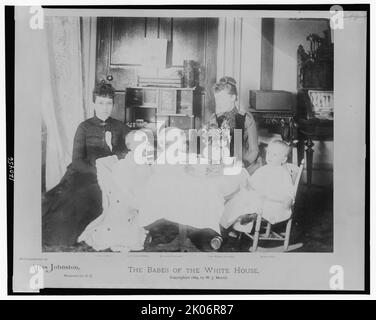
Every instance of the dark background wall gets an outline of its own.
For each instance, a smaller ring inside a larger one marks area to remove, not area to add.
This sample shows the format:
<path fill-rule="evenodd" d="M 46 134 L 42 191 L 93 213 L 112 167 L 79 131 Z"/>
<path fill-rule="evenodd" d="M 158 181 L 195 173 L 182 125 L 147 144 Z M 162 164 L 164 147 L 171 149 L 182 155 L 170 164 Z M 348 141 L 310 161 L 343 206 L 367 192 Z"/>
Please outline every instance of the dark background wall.
<path fill-rule="evenodd" d="M 116 89 L 115 106 L 113 116 L 120 120 L 124 120 L 125 88 L 134 84 L 138 73 L 144 66 L 135 63 L 134 59 L 125 53 L 131 52 L 134 41 L 145 38 L 168 39 L 167 50 L 166 67 L 177 68 L 182 68 L 184 59 L 195 60 L 199 65 L 200 74 L 199 79 L 199 84 L 202 89 L 201 107 L 201 118 L 205 120 L 214 108 L 214 101 L 210 90 L 216 80 L 218 29 L 218 18 L 149 18 L 129 17 L 106 18 L 97 19 L 96 77 L 96 82 L 104 79 L 109 75 L 113 76 L 112 83 Z"/>

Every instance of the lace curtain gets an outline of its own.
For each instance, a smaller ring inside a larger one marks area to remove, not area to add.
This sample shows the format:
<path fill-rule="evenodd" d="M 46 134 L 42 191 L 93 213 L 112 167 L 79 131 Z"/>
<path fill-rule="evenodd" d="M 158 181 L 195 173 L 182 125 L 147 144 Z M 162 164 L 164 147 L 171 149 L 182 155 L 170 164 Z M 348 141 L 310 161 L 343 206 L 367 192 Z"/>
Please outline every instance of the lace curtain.
<path fill-rule="evenodd" d="M 45 65 L 43 72 L 43 84 L 42 119 L 45 126 L 46 133 L 45 164 L 45 183 L 47 191 L 58 183 L 65 172 L 67 165 L 71 162 L 74 136 L 77 127 L 84 119 L 85 111 L 82 63 L 82 57 L 80 29 L 80 17 L 45 17 L 45 41 L 43 50 Z"/>

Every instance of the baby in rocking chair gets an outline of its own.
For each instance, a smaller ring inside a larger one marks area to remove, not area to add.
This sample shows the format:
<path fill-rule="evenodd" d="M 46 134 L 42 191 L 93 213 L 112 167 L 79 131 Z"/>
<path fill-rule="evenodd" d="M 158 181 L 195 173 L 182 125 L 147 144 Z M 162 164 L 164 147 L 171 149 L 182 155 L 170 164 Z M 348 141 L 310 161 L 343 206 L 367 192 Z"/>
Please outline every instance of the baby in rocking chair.
<path fill-rule="evenodd" d="M 281 140 L 272 140 L 268 145 L 266 157 L 267 164 L 256 170 L 254 174 L 248 178 L 247 186 L 240 190 L 231 200 L 226 203 L 224 212 L 220 223 L 227 230 L 231 225 L 235 231 L 250 233 L 252 229 L 258 213 L 262 215 L 263 218 L 272 224 L 284 221 L 291 216 L 291 208 L 294 198 L 294 188 L 292 178 L 286 164 L 290 149 L 289 145 Z"/>

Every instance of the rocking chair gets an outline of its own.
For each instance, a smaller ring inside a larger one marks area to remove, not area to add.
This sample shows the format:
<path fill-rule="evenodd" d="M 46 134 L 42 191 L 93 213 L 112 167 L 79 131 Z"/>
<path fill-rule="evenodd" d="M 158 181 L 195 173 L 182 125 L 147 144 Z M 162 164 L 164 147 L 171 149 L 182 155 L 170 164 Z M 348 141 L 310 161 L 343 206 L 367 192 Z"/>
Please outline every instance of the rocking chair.
<path fill-rule="evenodd" d="M 265 252 L 285 252 L 295 250 L 302 247 L 304 243 L 300 243 L 289 245 L 292 222 L 294 211 L 294 206 L 295 198 L 304 166 L 304 158 L 299 167 L 295 165 L 288 163 L 287 168 L 292 178 L 294 185 L 294 201 L 292 205 L 292 214 L 289 219 L 280 223 L 286 223 L 286 227 L 284 232 L 278 233 L 272 230 L 273 226 L 270 222 L 262 218 L 262 213 L 257 214 L 256 225 L 253 234 L 249 233 L 242 233 L 253 240 L 253 244 L 249 249 L 250 252 L 260 251 Z M 260 240 L 273 241 L 283 241 L 283 245 L 281 246 L 269 248 L 259 247 L 258 245 Z M 262 227 L 264 232 L 262 234 L 261 232 Z"/>

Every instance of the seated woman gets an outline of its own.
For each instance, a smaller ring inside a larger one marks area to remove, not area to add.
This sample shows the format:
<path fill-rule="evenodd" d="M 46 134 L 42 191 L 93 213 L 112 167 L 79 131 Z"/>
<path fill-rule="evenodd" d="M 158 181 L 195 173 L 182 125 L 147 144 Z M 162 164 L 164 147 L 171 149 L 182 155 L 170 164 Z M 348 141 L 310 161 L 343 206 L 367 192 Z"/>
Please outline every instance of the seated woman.
<path fill-rule="evenodd" d="M 261 162 L 258 156 L 259 149 L 258 144 L 258 137 L 256 123 L 250 111 L 244 112 L 239 109 L 238 102 L 238 95 L 236 81 L 234 78 L 226 76 L 221 78 L 214 86 L 214 91 L 216 110 L 209 120 L 209 126 L 216 127 L 220 129 L 227 128 L 229 129 L 231 142 L 230 143 L 230 152 L 232 157 L 234 154 L 234 129 L 240 129 L 242 133 L 242 161 L 244 166 L 251 176 L 255 170 L 261 166 Z"/>
<path fill-rule="evenodd" d="M 97 159 L 112 156 L 110 159 L 115 162 L 119 159 L 124 157 L 127 151 L 125 144 L 125 135 L 131 130 L 121 122 L 110 117 L 113 108 L 114 88 L 109 84 L 103 82 L 97 85 L 93 93 L 95 116 L 81 123 L 78 127 L 75 135 L 73 147 L 72 163 L 68 166 L 65 174 L 57 186 L 47 192 L 42 202 L 42 242 L 44 246 L 60 245 L 69 246 L 75 244 L 78 237 L 89 223 L 99 216 L 102 210 L 102 195 L 97 180 L 95 163 Z"/>
<path fill-rule="evenodd" d="M 255 121 L 251 113 L 240 111 L 238 107 L 238 95 L 235 78 L 230 77 L 222 77 L 214 87 L 214 92 L 216 107 L 216 112 L 210 118 L 204 129 L 209 132 L 213 129 L 221 132 L 221 136 L 222 141 L 229 140 L 229 155 L 236 158 L 239 163 L 240 157 L 243 168 L 238 174 L 230 175 L 214 175 L 212 178 L 226 200 L 230 199 L 245 183 L 248 176 L 253 174 L 255 170 L 261 166 L 262 162 L 260 157 L 258 157 L 259 150 L 257 129 Z M 236 139 L 235 135 L 236 131 L 241 132 L 240 139 Z M 239 146 L 235 146 L 238 140 L 242 151 L 240 154 Z"/>

